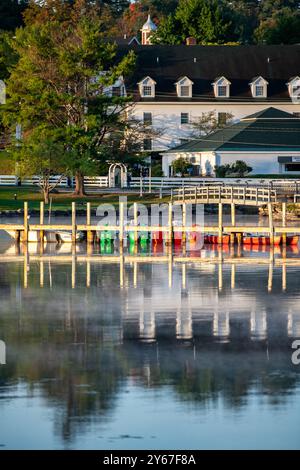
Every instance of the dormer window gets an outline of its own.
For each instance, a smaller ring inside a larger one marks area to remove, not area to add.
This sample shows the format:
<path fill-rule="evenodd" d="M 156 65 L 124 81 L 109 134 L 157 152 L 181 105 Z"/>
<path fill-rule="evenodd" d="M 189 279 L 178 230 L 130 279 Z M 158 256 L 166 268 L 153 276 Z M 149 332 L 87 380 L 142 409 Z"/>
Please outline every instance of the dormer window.
<path fill-rule="evenodd" d="M 300 77 L 298 76 L 293 78 L 287 83 L 289 94 L 292 99 L 297 99 L 295 100 L 300 101 Z"/>
<path fill-rule="evenodd" d="M 259 76 L 260 77 L 255 77 L 249 85 L 250 85 L 252 96 L 255 98 L 266 98 L 267 96 L 267 89 L 268 83 L 263 77 Z"/>
<path fill-rule="evenodd" d="M 175 84 L 177 92 L 177 96 L 181 98 L 191 98 L 192 96 L 192 90 L 193 82 L 187 77 L 183 77 L 179 79 Z"/>
<path fill-rule="evenodd" d="M 229 81 L 224 77 L 219 77 L 212 83 L 214 90 L 215 97 L 220 98 L 228 98 L 230 95 L 230 88 L 231 82 Z"/>
<path fill-rule="evenodd" d="M 155 87 L 156 83 L 151 77 L 147 77 L 142 80 L 142 81 L 138 83 L 140 95 L 145 98 L 154 98 L 155 96 Z"/>

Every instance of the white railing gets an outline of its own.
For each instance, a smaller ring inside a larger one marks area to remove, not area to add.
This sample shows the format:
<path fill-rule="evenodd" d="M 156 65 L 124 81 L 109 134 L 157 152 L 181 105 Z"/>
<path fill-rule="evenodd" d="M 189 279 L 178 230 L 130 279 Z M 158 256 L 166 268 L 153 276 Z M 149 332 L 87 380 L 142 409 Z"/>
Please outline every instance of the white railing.
<path fill-rule="evenodd" d="M 239 186 L 228 186 L 227 186 L 185 187 L 173 190 L 172 197 L 175 202 L 183 202 L 187 201 L 191 202 L 216 202 L 220 201 L 237 202 L 244 204 L 247 202 L 253 202 L 257 204 L 271 202 L 276 202 L 277 198 L 276 190 L 266 188 Z"/>
<path fill-rule="evenodd" d="M 34 186 L 39 184 L 39 176 L 34 176 L 20 179 L 16 176 L 12 175 L 0 175 L 0 185 L 16 185 L 20 182 L 21 185 L 26 186 Z M 108 187 L 108 177 L 104 176 L 97 176 L 95 177 L 85 177 L 84 180 L 86 187 L 90 187 L 99 188 Z M 58 183 L 56 187 L 66 187 L 75 186 L 75 178 L 71 178 L 71 180 L 64 176 L 64 177 L 59 175 L 50 177 L 50 184 L 54 184 Z"/>
<path fill-rule="evenodd" d="M 108 177 L 106 176 L 97 176 L 95 177 L 86 177 L 84 178 L 84 182 L 86 187 L 92 187 L 96 188 L 103 187 L 108 187 Z M 74 178 L 74 183 L 72 184 L 75 184 L 75 180 Z"/>
<path fill-rule="evenodd" d="M 62 177 L 59 175 L 55 176 L 51 176 L 49 180 L 50 184 L 57 184 L 58 187 L 68 187 L 68 178 L 66 177 Z M 21 184 L 22 186 L 26 186 L 39 185 L 40 181 L 40 177 L 38 176 L 33 176 L 29 178 L 22 178 L 21 180 Z"/>
<path fill-rule="evenodd" d="M 250 186 L 255 187 L 262 187 L 282 191 L 286 193 L 300 193 L 300 180 L 286 179 L 279 180 L 275 179 L 249 178 L 192 178 L 170 177 L 171 178 L 163 177 L 151 177 L 151 187 L 154 189 L 163 189 L 196 186 L 200 187 L 205 186 L 239 186 L 246 187 Z M 130 185 L 131 188 L 139 188 L 141 185 L 141 177 L 132 177 Z M 142 179 L 142 184 L 144 188 L 149 188 L 149 178 L 146 177 Z"/>
<path fill-rule="evenodd" d="M 16 176 L 10 175 L 0 175 L 0 185 L 17 185 L 18 183 L 18 178 Z"/>

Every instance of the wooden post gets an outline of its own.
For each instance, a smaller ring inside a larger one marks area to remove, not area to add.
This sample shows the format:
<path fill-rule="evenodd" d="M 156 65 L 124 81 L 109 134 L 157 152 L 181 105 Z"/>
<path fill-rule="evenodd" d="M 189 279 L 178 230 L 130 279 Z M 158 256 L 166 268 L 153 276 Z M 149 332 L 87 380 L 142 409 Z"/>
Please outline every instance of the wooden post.
<path fill-rule="evenodd" d="M 218 206 L 218 242 L 220 244 L 222 244 L 223 226 L 223 207 L 222 203 L 219 203 Z"/>
<path fill-rule="evenodd" d="M 74 202 L 72 202 L 72 209 L 71 213 L 72 221 L 71 219 L 72 233 L 72 243 L 76 243 L 76 203 Z"/>
<path fill-rule="evenodd" d="M 270 245 L 274 245 L 274 228 L 273 219 L 272 204 L 270 203 L 268 203 L 268 207 L 269 223 L 270 241 Z"/>
<path fill-rule="evenodd" d="M 236 217 L 235 204 L 233 203 L 231 203 L 231 219 L 232 227 L 235 227 L 236 225 Z M 235 235 L 233 231 L 230 235 L 230 241 L 231 245 L 234 245 L 235 241 Z"/>
<path fill-rule="evenodd" d="M 182 206 L 182 224 L 183 228 L 186 228 L 186 203 L 183 203 Z M 182 243 L 183 247 L 185 247 L 186 241 L 186 232 L 185 229 L 182 233 Z"/>
<path fill-rule="evenodd" d="M 74 202 L 72 202 L 72 243 L 76 243 L 76 203 Z"/>
<path fill-rule="evenodd" d="M 24 289 L 27 289 L 28 287 L 28 281 L 29 263 L 28 248 L 27 244 L 25 247 L 24 245 L 24 261 L 23 270 L 24 280 L 23 278 L 24 285 Z"/>
<path fill-rule="evenodd" d="M 283 202 L 282 205 L 282 227 L 286 227 L 287 223 L 287 206 L 286 202 Z M 286 245 L 287 239 L 287 234 L 285 233 L 282 234 L 282 239 L 283 245 Z"/>
<path fill-rule="evenodd" d="M 233 202 L 231 205 L 231 222 L 233 227 L 235 227 L 236 223 L 236 216 L 235 205 Z"/>
<path fill-rule="evenodd" d="M 125 203 L 121 202 L 119 204 L 119 236 L 120 246 L 122 246 L 123 248 L 124 230 L 124 204 Z"/>
<path fill-rule="evenodd" d="M 28 219 L 28 202 L 24 202 L 24 228 L 23 241 L 27 243 L 28 241 L 28 234 L 29 230 Z"/>
<path fill-rule="evenodd" d="M 44 201 L 41 201 L 40 204 L 40 225 L 44 225 Z M 40 232 L 40 243 L 43 243 L 44 241 L 44 230 L 41 229 Z"/>
<path fill-rule="evenodd" d="M 137 244 L 138 242 L 138 208 L 137 203 L 134 203 L 134 243 Z"/>
<path fill-rule="evenodd" d="M 89 201 L 87 204 L 87 225 L 88 227 L 91 226 L 91 204 Z M 89 243 L 93 243 L 94 239 L 94 235 L 92 231 L 91 230 L 87 230 L 87 242 Z"/>
<path fill-rule="evenodd" d="M 236 236 L 237 242 L 239 247 L 241 247 L 243 239 L 243 234 L 241 233 L 237 233 Z"/>
<path fill-rule="evenodd" d="M 169 239 L 168 241 L 170 245 L 172 244 L 173 232 L 172 215 L 173 215 L 172 210 L 172 205 L 173 204 L 169 203 L 168 224 L 169 230 Z"/>

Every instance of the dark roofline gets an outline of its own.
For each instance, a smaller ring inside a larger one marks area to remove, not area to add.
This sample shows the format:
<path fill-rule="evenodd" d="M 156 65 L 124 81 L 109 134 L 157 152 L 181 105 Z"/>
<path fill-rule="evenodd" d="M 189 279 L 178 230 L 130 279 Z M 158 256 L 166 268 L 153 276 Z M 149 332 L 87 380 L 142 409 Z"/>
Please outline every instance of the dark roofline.
<path fill-rule="evenodd" d="M 137 56 L 136 68 L 132 76 L 125 81 L 128 93 L 133 94 L 136 102 L 145 100 L 139 96 L 136 83 L 148 75 L 157 82 L 156 95 L 151 101 L 156 102 L 180 102 L 184 99 L 177 96 L 176 90 L 174 85 L 180 77 L 187 76 L 193 83 L 193 97 L 188 100 L 192 102 L 228 102 L 232 101 L 245 102 L 292 102 L 287 85 L 291 77 L 299 76 L 300 50 L 300 45 L 284 45 L 274 46 L 264 45 L 222 46 L 151 45 L 147 46 L 119 46 L 119 54 L 125 54 L 130 49 L 134 50 Z M 268 98 L 257 98 L 252 96 L 250 84 L 254 77 L 262 76 L 268 83 Z M 214 96 L 212 83 L 219 77 L 224 77 L 231 82 L 229 98 L 221 99 Z"/>

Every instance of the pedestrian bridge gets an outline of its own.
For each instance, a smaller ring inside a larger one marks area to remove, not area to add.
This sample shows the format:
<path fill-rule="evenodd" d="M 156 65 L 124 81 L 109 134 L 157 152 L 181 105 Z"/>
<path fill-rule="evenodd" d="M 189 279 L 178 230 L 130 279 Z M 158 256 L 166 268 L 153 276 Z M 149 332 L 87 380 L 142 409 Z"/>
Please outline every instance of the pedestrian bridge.
<path fill-rule="evenodd" d="M 244 186 L 211 186 L 206 186 L 184 187 L 173 190 L 171 196 L 173 204 L 191 203 L 208 204 L 214 204 L 218 203 L 225 204 L 231 204 L 253 206 L 258 206 L 270 203 L 278 202 L 277 193 L 274 189 Z"/>

